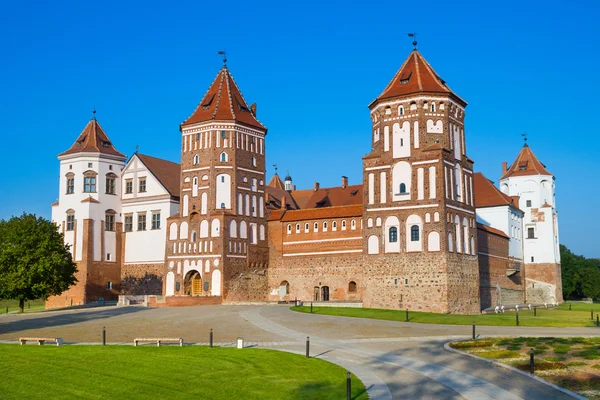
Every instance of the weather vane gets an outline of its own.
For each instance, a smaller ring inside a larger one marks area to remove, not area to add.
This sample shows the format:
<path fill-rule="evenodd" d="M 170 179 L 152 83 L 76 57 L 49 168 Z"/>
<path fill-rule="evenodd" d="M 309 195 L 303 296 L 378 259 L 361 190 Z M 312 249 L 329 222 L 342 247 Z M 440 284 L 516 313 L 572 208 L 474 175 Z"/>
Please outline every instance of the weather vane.
<path fill-rule="evenodd" d="M 135 153 L 137 154 L 139 151 L 139 145 L 136 145 L 136 149 Z"/>
<path fill-rule="evenodd" d="M 527 140 L 527 135 L 526 133 L 522 133 L 521 135 L 523 138 L 526 144 Z"/>
<path fill-rule="evenodd" d="M 218 55 L 222 55 L 223 57 L 223 62 L 225 65 L 227 61 L 226 50 L 222 50 L 224 51 L 220 51 L 219 50 Z"/>
<path fill-rule="evenodd" d="M 417 33 L 415 32 L 411 33 L 408 33 L 408 36 L 413 38 L 413 42 L 412 43 L 414 47 L 415 50 L 417 47 L 417 41 L 416 39 Z"/>
<path fill-rule="evenodd" d="M 96 118 L 95 119 L 96 110 L 95 105 L 92 112 L 93 114 L 93 118 L 91 118 L 95 120 Z"/>
<path fill-rule="evenodd" d="M 273 166 L 275 170 L 275 174 L 277 174 L 278 166 L 278 164 L 273 164 Z"/>

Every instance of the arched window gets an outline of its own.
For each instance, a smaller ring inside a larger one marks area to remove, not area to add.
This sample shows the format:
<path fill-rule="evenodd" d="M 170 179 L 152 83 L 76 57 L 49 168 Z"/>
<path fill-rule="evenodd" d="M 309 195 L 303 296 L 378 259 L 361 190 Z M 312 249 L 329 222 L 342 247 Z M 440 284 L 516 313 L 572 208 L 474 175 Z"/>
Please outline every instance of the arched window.
<path fill-rule="evenodd" d="M 192 231 L 191 237 L 191 241 L 194 242 L 196 242 L 197 238 L 197 233 L 196 231 Z"/>
<path fill-rule="evenodd" d="M 287 234 L 291 234 L 292 232 L 292 226 L 293 225 L 289 224 L 287 226 Z"/>
<path fill-rule="evenodd" d="M 401 183 L 399 186 L 399 192 L 400 194 L 404 194 L 407 193 L 406 190 L 406 185 L 405 183 Z"/>
<path fill-rule="evenodd" d="M 404 115 L 404 108 L 402 105 L 398 107 L 398 115 Z"/>
<path fill-rule="evenodd" d="M 237 224 L 235 220 L 231 220 L 230 222 L 229 231 L 229 236 L 233 238 L 236 238 L 237 236 Z"/>
<path fill-rule="evenodd" d="M 223 162 L 227 162 L 228 160 L 228 156 L 226 152 L 224 152 L 220 154 L 220 161 Z"/>
<path fill-rule="evenodd" d="M 265 227 L 264 225 L 260 225 L 259 230 L 259 239 L 262 241 L 266 240 L 265 239 Z"/>
<path fill-rule="evenodd" d="M 431 112 L 436 112 L 436 107 L 435 103 L 432 102 L 431 107 Z"/>
<path fill-rule="evenodd" d="M 355 281 L 350 281 L 348 285 L 348 292 L 351 293 L 356 293 L 357 289 L 357 286 Z"/>
<path fill-rule="evenodd" d="M 393 227 L 389 228 L 389 241 L 390 243 L 394 243 L 398 241 L 398 238 L 397 227 Z"/>
<path fill-rule="evenodd" d="M 342 220 L 342 230 L 346 230 L 346 221 L 344 220 Z"/>
<path fill-rule="evenodd" d="M 315 222 L 314 225 L 314 232 L 318 232 L 318 228 L 319 226 L 318 222 Z"/>
<path fill-rule="evenodd" d="M 195 165 L 199 164 L 199 155 L 197 154 L 194 156 L 193 163 Z"/>
<path fill-rule="evenodd" d="M 418 225 L 415 225 L 411 226 L 411 241 L 419 241 L 419 227 Z"/>
<path fill-rule="evenodd" d="M 66 227 L 66 230 L 69 231 L 73 231 L 75 228 L 75 211 L 72 209 L 68 209 L 70 210 L 67 210 Z"/>
<path fill-rule="evenodd" d="M 328 227 L 328 226 L 327 222 L 323 222 L 323 232 L 326 232 Z"/>
<path fill-rule="evenodd" d="M 332 230 L 335 231 L 337 230 L 337 221 L 333 221 L 332 224 Z"/>
<path fill-rule="evenodd" d="M 451 232 L 449 232 L 448 235 L 447 244 L 448 242 L 448 250 L 449 252 L 453 252 L 453 237 Z"/>
<path fill-rule="evenodd" d="M 356 229 L 356 222 L 353 218 L 353 220 L 351 220 L 351 229 L 354 230 Z"/>
<path fill-rule="evenodd" d="M 256 167 L 257 163 L 256 165 L 256 159 L 257 158 L 253 157 L 251 159 L 251 165 L 254 167 Z"/>
<path fill-rule="evenodd" d="M 300 233 L 300 224 L 296 224 L 295 231 L 296 229 L 296 233 Z"/>

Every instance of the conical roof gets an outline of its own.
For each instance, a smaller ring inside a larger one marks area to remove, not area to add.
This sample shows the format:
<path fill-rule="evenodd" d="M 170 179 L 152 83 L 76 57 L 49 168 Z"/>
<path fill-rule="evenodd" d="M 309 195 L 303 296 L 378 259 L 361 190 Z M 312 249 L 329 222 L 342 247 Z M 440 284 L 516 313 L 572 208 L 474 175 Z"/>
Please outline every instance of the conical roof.
<path fill-rule="evenodd" d="M 279 189 L 284 190 L 285 188 L 284 184 L 281 180 L 277 173 L 275 173 L 275 174 L 272 178 L 268 184 L 268 186 Z"/>
<path fill-rule="evenodd" d="M 191 116 L 184 121 L 181 126 L 189 125 L 212 120 L 227 121 L 233 121 L 266 131 L 267 129 L 257 120 L 254 107 L 250 108 L 246 102 L 227 67 L 224 65 L 218 73 L 215 79 Z"/>
<path fill-rule="evenodd" d="M 545 165 L 540 162 L 526 142 L 513 164 L 506 170 L 500 179 L 504 179 L 513 176 L 543 175 L 553 175 L 546 169 Z"/>
<path fill-rule="evenodd" d="M 425 92 L 428 93 L 436 93 L 451 94 L 466 105 L 466 102 L 456 95 L 440 77 L 423 57 L 415 48 L 410 54 L 384 90 L 375 100 L 372 105 L 382 100 Z"/>
<path fill-rule="evenodd" d="M 80 153 L 98 153 L 111 155 L 126 158 L 126 156 L 118 151 L 113 145 L 94 116 L 88 123 L 71 147 L 66 151 L 58 155 L 61 156 Z"/>

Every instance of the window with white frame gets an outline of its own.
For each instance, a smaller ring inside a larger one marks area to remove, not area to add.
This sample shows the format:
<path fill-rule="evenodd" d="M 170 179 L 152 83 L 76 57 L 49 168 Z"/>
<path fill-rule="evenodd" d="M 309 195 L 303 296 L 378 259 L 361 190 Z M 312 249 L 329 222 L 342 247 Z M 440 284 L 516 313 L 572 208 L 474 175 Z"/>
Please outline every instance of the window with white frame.
<path fill-rule="evenodd" d="M 155 230 L 160 229 L 160 225 L 161 215 L 160 211 L 155 211 L 157 212 L 152 212 L 152 229 Z"/>

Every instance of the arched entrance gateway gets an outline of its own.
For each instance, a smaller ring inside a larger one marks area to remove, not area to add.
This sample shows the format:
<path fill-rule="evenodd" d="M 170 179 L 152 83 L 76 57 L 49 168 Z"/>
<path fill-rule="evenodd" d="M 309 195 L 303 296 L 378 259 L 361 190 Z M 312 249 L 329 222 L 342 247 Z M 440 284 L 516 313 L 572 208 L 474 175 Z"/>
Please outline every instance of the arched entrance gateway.
<path fill-rule="evenodd" d="M 184 282 L 184 294 L 192 296 L 198 296 L 202 295 L 202 280 L 201 276 L 199 272 L 195 270 L 191 270 L 185 275 Z"/>

